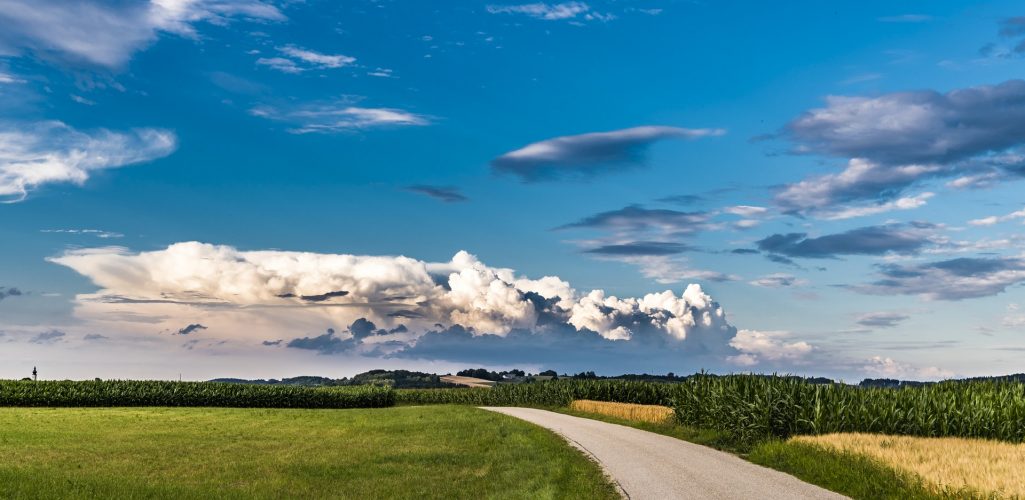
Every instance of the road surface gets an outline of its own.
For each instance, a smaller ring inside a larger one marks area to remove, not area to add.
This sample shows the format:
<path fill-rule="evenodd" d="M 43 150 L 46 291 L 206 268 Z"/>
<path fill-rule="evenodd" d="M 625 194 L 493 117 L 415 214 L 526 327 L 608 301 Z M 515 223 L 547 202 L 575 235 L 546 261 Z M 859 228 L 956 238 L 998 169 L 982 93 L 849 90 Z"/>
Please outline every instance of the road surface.
<path fill-rule="evenodd" d="M 629 427 L 537 409 L 508 407 L 489 407 L 484 409 L 516 417 L 552 430 L 596 460 L 619 485 L 627 497 L 634 500 L 651 499 L 756 499 L 760 500 L 833 499 L 847 498 L 783 473 L 754 464 L 730 454 L 670 437 Z"/>

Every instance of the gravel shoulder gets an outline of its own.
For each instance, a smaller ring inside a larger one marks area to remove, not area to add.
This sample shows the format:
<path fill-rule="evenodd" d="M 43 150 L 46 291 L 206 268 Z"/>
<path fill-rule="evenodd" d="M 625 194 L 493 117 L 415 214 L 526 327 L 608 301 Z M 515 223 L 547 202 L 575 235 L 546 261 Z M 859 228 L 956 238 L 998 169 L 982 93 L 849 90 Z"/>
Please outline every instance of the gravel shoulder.
<path fill-rule="evenodd" d="M 486 407 L 484 409 L 509 415 L 552 430 L 596 460 L 619 485 L 629 499 L 757 499 L 762 500 L 841 499 L 846 497 L 807 483 L 786 474 L 751 463 L 730 454 L 670 437 L 624 426 L 537 409 L 509 407 Z"/>

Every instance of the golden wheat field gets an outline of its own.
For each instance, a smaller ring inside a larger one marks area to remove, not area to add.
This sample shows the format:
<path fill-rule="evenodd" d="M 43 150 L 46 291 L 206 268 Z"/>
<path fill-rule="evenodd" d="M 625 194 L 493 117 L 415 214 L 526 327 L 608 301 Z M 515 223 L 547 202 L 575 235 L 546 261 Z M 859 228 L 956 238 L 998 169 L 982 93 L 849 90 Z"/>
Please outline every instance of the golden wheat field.
<path fill-rule="evenodd" d="M 791 438 L 797 441 L 869 456 L 898 469 L 917 474 L 928 484 L 937 490 L 970 488 L 985 494 L 994 494 L 1004 497 L 1025 498 L 1025 445 L 1005 442 L 977 439 L 953 438 L 930 438 L 851 433 L 814 436 L 802 436 Z"/>
<path fill-rule="evenodd" d="M 671 421 L 674 417 L 672 408 L 663 406 L 607 402 L 587 400 L 575 400 L 570 404 L 570 408 L 577 411 L 606 415 L 633 421 L 656 423 L 665 423 Z"/>

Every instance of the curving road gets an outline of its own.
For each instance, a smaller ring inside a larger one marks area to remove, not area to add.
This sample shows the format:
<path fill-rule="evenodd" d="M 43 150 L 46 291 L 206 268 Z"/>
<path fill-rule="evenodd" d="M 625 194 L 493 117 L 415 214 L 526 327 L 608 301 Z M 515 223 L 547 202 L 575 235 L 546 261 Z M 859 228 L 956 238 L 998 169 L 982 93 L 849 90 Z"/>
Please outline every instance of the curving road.
<path fill-rule="evenodd" d="M 629 499 L 756 499 L 760 500 L 841 499 L 846 497 L 807 483 L 786 474 L 751 463 L 730 454 L 670 437 L 624 426 L 537 409 L 508 407 L 488 407 L 484 409 L 516 417 L 552 430 L 596 460 L 619 485 Z"/>

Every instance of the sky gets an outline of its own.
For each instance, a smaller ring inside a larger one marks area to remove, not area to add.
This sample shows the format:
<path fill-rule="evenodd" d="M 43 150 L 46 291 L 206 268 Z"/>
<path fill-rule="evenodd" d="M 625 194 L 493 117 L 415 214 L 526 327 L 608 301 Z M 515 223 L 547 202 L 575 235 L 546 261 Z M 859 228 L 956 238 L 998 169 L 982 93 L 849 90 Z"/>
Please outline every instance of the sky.
<path fill-rule="evenodd" d="M 1025 8 L 1012 1 L 721 2 L 633 0 L 538 3 L 285 0 L 0 0 L 0 305 L 0 378 L 22 378 L 38 367 L 41 379 L 129 378 L 202 380 L 217 377 L 347 376 L 373 368 L 400 368 L 445 373 L 468 367 L 601 373 L 778 372 L 859 380 L 866 377 L 926 380 L 1022 372 L 1025 349 Z"/>

